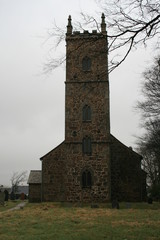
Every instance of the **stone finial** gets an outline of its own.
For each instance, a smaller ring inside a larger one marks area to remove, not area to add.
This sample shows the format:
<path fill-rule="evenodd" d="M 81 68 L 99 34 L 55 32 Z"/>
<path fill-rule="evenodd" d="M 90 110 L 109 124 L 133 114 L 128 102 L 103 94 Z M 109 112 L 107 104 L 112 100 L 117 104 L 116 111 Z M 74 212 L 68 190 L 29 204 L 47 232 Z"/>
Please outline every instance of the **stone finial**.
<path fill-rule="evenodd" d="M 101 17 L 102 19 L 101 26 L 101 30 L 102 34 L 106 34 L 106 29 L 105 16 L 103 12 Z"/>
<path fill-rule="evenodd" d="M 67 31 L 67 35 L 71 35 L 72 33 L 72 25 L 71 20 L 72 22 L 71 15 L 69 15 L 68 20 Z"/>

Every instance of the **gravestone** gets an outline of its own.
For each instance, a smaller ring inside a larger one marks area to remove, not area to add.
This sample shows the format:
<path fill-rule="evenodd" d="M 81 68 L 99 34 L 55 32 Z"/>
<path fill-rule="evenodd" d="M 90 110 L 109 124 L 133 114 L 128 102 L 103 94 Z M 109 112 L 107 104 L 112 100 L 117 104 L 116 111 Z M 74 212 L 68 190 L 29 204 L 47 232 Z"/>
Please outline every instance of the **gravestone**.
<path fill-rule="evenodd" d="M 3 205 L 4 207 L 5 199 L 5 193 L 4 192 L 0 192 L 0 205 Z"/>
<path fill-rule="evenodd" d="M 15 195 L 13 191 L 12 191 L 10 195 L 10 199 L 13 200 L 15 200 Z"/>
<path fill-rule="evenodd" d="M 131 204 L 132 203 L 128 202 L 127 201 L 126 206 L 127 209 L 131 208 Z"/>
<path fill-rule="evenodd" d="M 119 209 L 119 204 L 117 200 L 113 200 L 112 203 L 112 208 L 115 209 Z"/>
<path fill-rule="evenodd" d="M 25 194 L 23 193 L 21 193 L 20 198 L 22 200 L 26 199 L 25 198 Z"/>
<path fill-rule="evenodd" d="M 153 203 L 153 199 L 150 197 L 148 197 L 148 204 L 152 204 Z"/>
<path fill-rule="evenodd" d="M 8 191 L 5 189 L 4 193 L 5 195 L 5 201 L 8 201 L 9 195 Z"/>

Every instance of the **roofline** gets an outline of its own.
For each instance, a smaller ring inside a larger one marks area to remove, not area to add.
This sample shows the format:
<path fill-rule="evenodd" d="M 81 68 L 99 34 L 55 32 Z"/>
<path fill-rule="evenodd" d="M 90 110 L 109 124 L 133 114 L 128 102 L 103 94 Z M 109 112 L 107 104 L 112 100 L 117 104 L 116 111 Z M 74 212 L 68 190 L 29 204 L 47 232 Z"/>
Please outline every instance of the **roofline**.
<path fill-rule="evenodd" d="M 109 135 L 122 145 L 126 148 L 131 151 L 135 154 L 140 157 L 140 161 L 141 160 L 143 159 L 142 155 L 139 154 L 129 147 L 128 147 L 124 144 L 111 134 Z M 112 145 L 112 140 L 111 143 Z"/>
<path fill-rule="evenodd" d="M 59 147 L 61 146 L 59 145 L 62 145 L 65 141 L 65 140 L 62 142 L 57 146 L 46 154 L 40 158 L 40 161 L 42 161 L 44 157 L 45 157 L 51 153 L 51 152 Z"/>
<path fill-rule="evenodd" d="M 42 170 L 30 170 L 30 172 L 42 172 Z"/>

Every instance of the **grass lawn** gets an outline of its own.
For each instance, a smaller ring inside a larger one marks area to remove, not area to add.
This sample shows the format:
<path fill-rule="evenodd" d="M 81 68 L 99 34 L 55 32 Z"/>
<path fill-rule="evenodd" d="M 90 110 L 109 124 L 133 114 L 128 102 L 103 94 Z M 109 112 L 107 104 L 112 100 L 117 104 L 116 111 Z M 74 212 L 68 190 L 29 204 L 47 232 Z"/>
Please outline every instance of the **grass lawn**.
<path fill-rule="evenodd" d="M 110 208 L 110 205 L 102 205 L 98 208 L 92 208 L 88 206 L 79 207 L 57 203 L 52 203 L 30 204 L 28 203 L 24 209 L 10 212 L 0 212 L 0 239 L 9 240 L 75 240 L 99 240 L 103 239 L 116 240 L 127 240 L 132 239 L 139 240 L 160 239 L 160 203 L 154 203 L 150 205 L 146 203 L 131 204 L 129 209 L 125 208 L 128 207 L 125 203 L 121 204 L 119 210 Z"/>
<path fill-rule="evenodd" d="M 20 200 L 10 201 L 10 199 L 7 203 L 6 201 L 4 206 L 0 205 L 0 213 L 3 211 L 9 210 L 9 209 L 13 208 L 21 202 Z"/>

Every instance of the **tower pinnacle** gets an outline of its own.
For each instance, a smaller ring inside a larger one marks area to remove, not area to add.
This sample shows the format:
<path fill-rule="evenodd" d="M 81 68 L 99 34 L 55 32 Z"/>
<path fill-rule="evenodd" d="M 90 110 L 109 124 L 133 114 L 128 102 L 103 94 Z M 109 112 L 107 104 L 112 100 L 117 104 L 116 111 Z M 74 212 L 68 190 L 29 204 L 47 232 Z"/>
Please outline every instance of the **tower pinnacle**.
<path fill-rule="evenodd" d="M 67 35 L 71 35 L 72 33 L 72 26 L 71 22 L 72 18 L 71 20 L 71 15 L 69 15 L 68 20 L 67 31 Z"/>
<path fill-rule="evenodd" d="M 103 12 L 101 17 L 102 19 L 101 26 L 101 30 L 102 34 L 106 34 L 106 29 L 105 16 Z"/>

